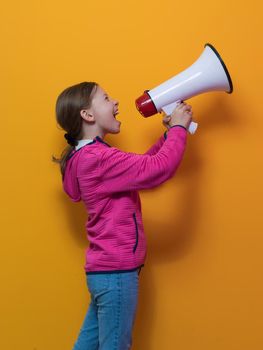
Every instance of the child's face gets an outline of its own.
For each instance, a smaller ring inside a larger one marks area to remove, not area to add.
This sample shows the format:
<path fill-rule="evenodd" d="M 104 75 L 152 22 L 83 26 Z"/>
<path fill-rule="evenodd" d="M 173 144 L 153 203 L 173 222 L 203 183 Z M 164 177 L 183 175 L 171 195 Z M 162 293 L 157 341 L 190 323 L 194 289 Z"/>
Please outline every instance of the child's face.
<path fill-rule="evenodd" d="M 98 85 L 96 91 L 93 96 L 91 106 L 89 110 L 90 113 L 94 119 L 93 120 L 96 124 L 99 130 L 104 134 L 111 133 L 115 134 L 120 132 L 120 127 L 121 123 L 117 120 L 116 120 L 115 116 L 118 110 L 118 106 L 119 102 L 111 98 L 104 90 L 104 89 L 99 86 Z"/>

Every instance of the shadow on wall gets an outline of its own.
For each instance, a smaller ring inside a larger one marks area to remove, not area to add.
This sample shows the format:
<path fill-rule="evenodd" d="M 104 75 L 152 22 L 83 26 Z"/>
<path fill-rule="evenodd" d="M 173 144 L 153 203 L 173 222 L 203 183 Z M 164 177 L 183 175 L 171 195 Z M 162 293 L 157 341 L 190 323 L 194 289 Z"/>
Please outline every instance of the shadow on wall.
<path fill-rule="evenodd" d="M 202 150 L 200 144 L 200 138 L 210 130 L 217 128 L 219 132 L 224 123 L 228 123 L 230 129 L 236 128 L 239 121 L 225 102 L 225 98 L 220 96 L 207 110 L 202 113 L 199 131 L 193 136 L 188 137 L 187 151 L 183 160 L 175 175 L 175 179 L 170 179 L 169 181 L 175 180 L 175 187 L 178 178 L 183 181 L 180 182 L 184 188 L 180 195 L 180 198 L 174 196 L 173 192 L 168 192 L 174 201 L 174 205 L 176 212 L 175 216 L 169 216 L 169 221 L 155 220 L 155 218 L 150 216 L 147 223 L 144 219 L 145 232 L 148 237 L 147 241 L 153 238 L 148 246 L 148 253 L 150 250 L 151 262 L 156 263 L 170 262 L 172 264 L 186 255 L 190 253 L 195 241 L 195 229 L 200 215 L 199 204 L 199 200 L 202 195 L 199 189 L 203 188 L 202 179 L 203 160 L 202 159 Z M 150 264 L 148 265 L 146 259 L 147 273 L 142 269 L 140 280 L 140 286 L 139 307 L 134 332 L 134 340 L 133 349 L 153 350 L 153 346 L 152 342 L 153 324 L 158 323 L 158 316 L 155 310 L 156 301 L 155 296 L 155 289 L 159 287 L 155 285 L 153 273 Z M 158 191 L 158 188 L 151 190 L 153 198 L 154 196 L 154 191 Z M 205 213 L 201 216 L 209 215 L 209 213 Z"/>
<path fill-rule="evenodd" d="M 228 128 L 232 129 L 238 125 L 238 120 L 231 112 L 225 101 L 224 97 L 220 96 L 202 115 L 202 119 L 195 135 L 188 135 L 187 148 L 183 160 L 173 178 L 167 181 L 173 182 L 176 188 L 178 179 L 184 188 L 181 198 L 176 197 L 171 192 L 171 197 L 175 199 L 174 206 L 176 214 L 173 218 L 171 215 L 169 222 L 161 221 L 159 217 L 157 221 L 153 216 L 148 223 L 144 223 L 148 226 L 148 231 L 153 236 L 157 238 L 152 243 L 152 248 L 154 252 L 153 257 L 154 261 L 175 261 L 188 252 L 194 240 L 194 234 L 199 215 L 199 199 L 201 195 L 200 190 L 202 187 L 202 169 L 203 165 L 202 154 L 203 147 L 207 147 L 202 139 L 203 135 L 216 128 L 220 135 L 220 126 L 224 126 L 227 122 Z M 158 188 L 151 190 L 154 198 L 154 191 L 158 191 Z M 158 239 L 159 233 L 162 233 L 162 239 Z"/>
<path fill-rule="evenodd" d="M 188 143 L 186 155 L 175 176 L 183 179 L 182 183 L 184 187 L 181 198 L 175 197 L 172 192 L 170 194 L 175 200 L 175 207 L 177 211 L 176 219 L 170 216 L 169 223 L 161 220 L 156 221 L 151 216 L 150 221 L 144 223 L 146 233 L 155 238 L 148 247 L 151 252 L 151 257 L 153 262 L 174 262 L 187 254 L 191 251 L 191 247 L 194 243 L 195 227 L 197 223 L 199 215 L 199 200 L 201 196 L 200 190 L 202 182 L 202 150 L 200 146 L 200 138 L 210 130 L 219 129 L 227 122 L 229 129 L 237 128 L 238 123 L 237 119 L 226 101 L 224 96 L 219 96 L 202 114 L 200 121 L 200 132 L 198 129 L 196 135 L 188 137 Z M 153 350 L 151 344 L 153 323 L 158 316 L 155 311 L 156 298 L 154 290 L 159 286 L 155 286 L 151 266 L 147 264 L 146 259 L 147 271 L 147 275 L 143 268 L 140 277 L 140 289 L 138 317 L 136 318 L 133 341 L 133 349 Z M 86 209 L 83 202 L 75 203 L 66 198 L 64 193 L 60 191 L 61 195 L 61 202 L 65 209 L 65 215 L 68 219 L 69 230 L 77 244 L 83 249 L 83 259 L 85 253 L 84 249 L 89 246 L 86 236 L 85 225 L 87 218 Z M 154 143 L 160 136 L 160 131 L 150 135 Z M 158 187 L 150 191 L 154 197 L 154 191 L 158 191 Z M 118 148 L 118 144 L 113 145 Z M 161 232 L 162 238 L 159 237 Z"/>

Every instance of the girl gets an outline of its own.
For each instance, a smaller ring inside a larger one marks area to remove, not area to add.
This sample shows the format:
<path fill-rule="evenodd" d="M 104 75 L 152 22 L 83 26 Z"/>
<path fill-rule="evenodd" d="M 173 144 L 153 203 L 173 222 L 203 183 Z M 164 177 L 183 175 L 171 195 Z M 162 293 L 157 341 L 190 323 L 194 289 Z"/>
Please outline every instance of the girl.
<path fill-rule="evenodd" d="M 82 200 L 88 212 L 88 219 L 86 224 L 87 236 L 90 243 L 86 253 L 85 273 L 91 300 L 88 311 L 73 350 L 129 350 L 132 343 L 132 333 L 137 308 L 139 275 L 140 270 L 144 264 L 146 256 L 146 241 L 142 219 L 141 203 L 138 190 L 154 188 L 173 176 L 183 156 L 186 144 L 187 130 L 192 118 L 191 106 L 181 103 L 174 111 L 170 117 L 164 116 L 163 123 L 168 129 L 153 146 L 144 154 L 127 153 L 113 147 L 103 140 L 107 133 L 116 134 L 120 132 L 121 122 L 116 119 L 119 102 L 112 98 L 96 82 L 84 82 L 65 89 L 58 97 L 56 104 L 56 116 L 58 124 L 67 132 L 64 136 L 69 144 L 62 154 L 60 159 L 52 158 L 60 164 L 64 189 L 73 202 Z"/>

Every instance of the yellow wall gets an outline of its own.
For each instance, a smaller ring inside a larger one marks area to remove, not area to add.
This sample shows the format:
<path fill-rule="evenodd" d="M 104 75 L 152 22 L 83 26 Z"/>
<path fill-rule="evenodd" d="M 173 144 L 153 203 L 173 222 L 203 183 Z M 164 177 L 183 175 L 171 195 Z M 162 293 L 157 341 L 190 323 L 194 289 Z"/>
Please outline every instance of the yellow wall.
<path fill-rule="evenodd" d="M 244 2 L 224 0 L 215 2 L 206 0 L 183 2 L 170 0 L 156 1 L 92 1 L 88 0 L 64 1 L 26 1 L 5 2 L 1 7 L 1 157 L 1 299 L 0 348 L 7 350 L 64 350 L 71 349 L 81 325 L 89 300 L 83 267 L 85 249 L 87 245 L 84 226 L 86 218 L 83 203 L 72 203 L 62 189 L 58 166 L 51 162 L 51 154 L 58 156 L 66 145 L 62 132 L 56 125 L 54 111 L 56 96 L 67 86 L 83 81 L 96 81 L 120 102 L 121 134 L 107 136 L 106 141 L 123 150 L 143 153 L 165 131 L 159 114 L 147 119 L 141 117 L 133 102 L 146 89 L 150 89 L 190 66 L 201 55 L 205 43 L 209 42 L 217 48 L 229 68 L 234 84 L 234 94 L 219 92 L 204 94 L 189 100 L 200 127 L 195 136 L 190 135 L 186 154 L 178 173 L 174 178 L 157 189 L 141 193 L 145 229 L 149 247 L 146 265 L 140 276 L 140 299 L 134 335 L 134 350 L 248 350 L 259 350 L 263 347 L 262 324 L 263 301 L 262 260 L 263 229 L 262 200 L 262 142 L 262 6 L 260 1 Z"/>

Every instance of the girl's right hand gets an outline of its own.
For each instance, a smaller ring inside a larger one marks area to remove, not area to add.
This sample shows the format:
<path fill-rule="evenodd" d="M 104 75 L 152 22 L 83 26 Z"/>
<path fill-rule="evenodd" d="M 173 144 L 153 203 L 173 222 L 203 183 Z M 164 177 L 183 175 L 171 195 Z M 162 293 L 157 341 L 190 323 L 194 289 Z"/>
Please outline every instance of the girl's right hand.
<path fill-rule="evenodd" d="M 170 116 L 166 116 L 166 124 L 170 127 L 174 126 L 175 125 L 180 125 L 188 129 L 190 124 L 192 120 L 192 114 L 193 116 L 192 108 L 189 104 L 188 106 L 185 102 L 183 102 L 177 105 L 177 106 Z"/>

